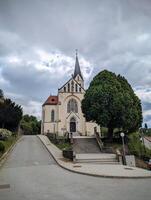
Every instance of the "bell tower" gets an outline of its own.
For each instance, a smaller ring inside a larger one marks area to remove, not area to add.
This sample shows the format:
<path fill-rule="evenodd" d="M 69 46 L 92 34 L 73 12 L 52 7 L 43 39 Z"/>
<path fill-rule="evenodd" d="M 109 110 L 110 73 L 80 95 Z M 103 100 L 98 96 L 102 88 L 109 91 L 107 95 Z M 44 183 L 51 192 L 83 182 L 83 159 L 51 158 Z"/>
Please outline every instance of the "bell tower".
<path fill-rule="evenodd" d="M 84 87 L 84 81 L 81 71 L 78 58 L 78 51 L 76 48 L 76 56 L 75 67 L 73 77 L 78 83 L 80 85 L 83 87 Z"/>

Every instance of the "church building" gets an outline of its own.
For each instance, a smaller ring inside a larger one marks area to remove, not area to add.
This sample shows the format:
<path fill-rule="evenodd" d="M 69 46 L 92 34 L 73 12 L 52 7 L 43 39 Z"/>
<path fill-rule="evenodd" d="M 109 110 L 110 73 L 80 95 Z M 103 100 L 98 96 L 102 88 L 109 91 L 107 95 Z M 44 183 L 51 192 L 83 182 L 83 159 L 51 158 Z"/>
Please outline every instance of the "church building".
<path fill-rule="evenodd" d="M 42 123 L 41 130 L 42 134 L 51 133 L 55 133 L 61 136 L 68 132 L 69 133 L 71 133 L 76 136 L 78 135 L 81 136 L 90 136 L 94 134 L 94 128 L 99 132 L 100 132 L 100 128 L 96 123 L 92 122 L 87 122 L 84 116 L 83 115 L 81 108 L 81 102 L 84 97 L 85 92 L 84 85 L 84 80 L 81 72 L 77 54 L 76 52 L 76 57 L 74 73 L 72 76 L 63 86 L 58 89 L 58 95 L 56 96 L 49 96 L 42 106 Z"/>

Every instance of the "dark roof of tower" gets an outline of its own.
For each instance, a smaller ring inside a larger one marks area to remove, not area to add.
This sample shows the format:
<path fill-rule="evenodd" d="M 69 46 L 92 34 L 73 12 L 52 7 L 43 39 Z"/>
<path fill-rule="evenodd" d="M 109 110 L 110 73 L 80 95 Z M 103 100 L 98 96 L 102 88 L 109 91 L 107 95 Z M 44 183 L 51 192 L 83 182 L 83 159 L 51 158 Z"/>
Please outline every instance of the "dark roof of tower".
<path fill-rule="evenodd" d="M 73 77 L 74 79 L 77 75 L 81 75 L 80 76 L 83 80 L 83 77 L 81 72 L 78 58 L 77 54 L 76 52 L 76 57 L 75 68 Z"/>

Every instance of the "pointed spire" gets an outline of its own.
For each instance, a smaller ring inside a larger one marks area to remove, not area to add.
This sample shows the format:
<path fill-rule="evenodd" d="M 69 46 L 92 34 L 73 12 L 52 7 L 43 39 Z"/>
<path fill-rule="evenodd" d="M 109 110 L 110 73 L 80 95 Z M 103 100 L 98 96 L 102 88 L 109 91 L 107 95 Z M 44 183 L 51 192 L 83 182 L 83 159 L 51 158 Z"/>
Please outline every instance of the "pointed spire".
<path fill-rule="evenodd" d="M 83 81 L 83 78 L 80 68 L 78 57 L 78 51 L 76 48 L 76 57 L 75 68 L 73 78 L 74 78 L 79 74 Z"/>

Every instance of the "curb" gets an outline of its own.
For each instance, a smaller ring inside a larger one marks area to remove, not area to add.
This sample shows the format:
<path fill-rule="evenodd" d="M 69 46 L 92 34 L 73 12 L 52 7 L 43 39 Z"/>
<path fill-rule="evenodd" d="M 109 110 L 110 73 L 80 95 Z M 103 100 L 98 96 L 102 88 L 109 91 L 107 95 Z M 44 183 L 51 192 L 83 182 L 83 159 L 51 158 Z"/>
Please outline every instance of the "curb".
<path fill-rule="evenodd" d="M 43 144 L 49 153 L 50 155 L 51 153 L 51 155 L 59 166 L 64 169 L 74 173 L 85 175 L 96 177 L 108 178 L 123 179 L 151 179 L 151 176 L 136 176 L 138 177 L 134 176 L 130 176 L 132 177 L 126 176 L 118 176 L 104 175 L 94 174 L 83 172 L 77 171 L 70 169 L 67 167 L 66 167 L 59 163 L 59 162 L 52 153 L 47 147 L 45 143 L 44 143 L 41 139 L 37 134 L 37 136 L 39 139 Z"/>
<path fill-rule="evenodd" d="M 0 159 L 0 169 L 2 167 L 10 153 L 11 153 L 17 144 L 20 140 L 22 136 L 18 138 L 9 148 L 2 156 Z"/>

